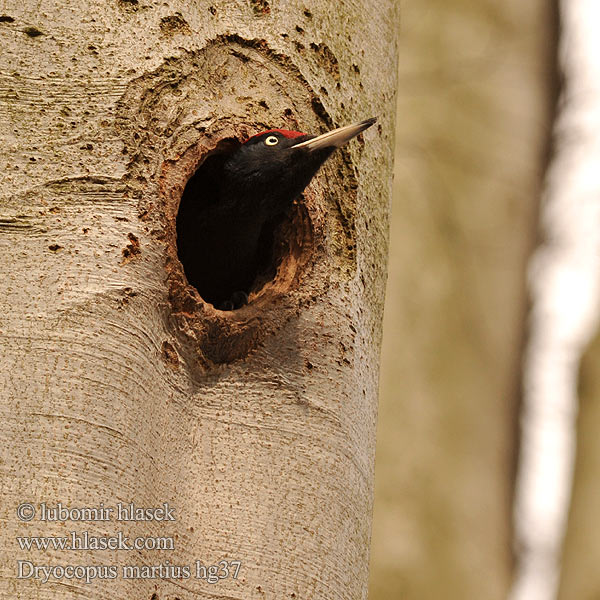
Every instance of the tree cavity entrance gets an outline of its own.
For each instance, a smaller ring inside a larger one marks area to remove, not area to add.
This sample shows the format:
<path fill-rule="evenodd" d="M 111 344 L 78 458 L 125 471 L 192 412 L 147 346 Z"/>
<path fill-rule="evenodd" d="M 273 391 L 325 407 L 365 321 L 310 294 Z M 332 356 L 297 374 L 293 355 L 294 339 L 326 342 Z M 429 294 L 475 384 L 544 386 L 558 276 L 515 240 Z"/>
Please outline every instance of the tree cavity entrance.
<path fill-rule="evenodd" d="M 290 248 L 285 242 L 296 206 L 292 207 L 288 214 L 280 214 L 265 223 L 254 218 L 251 210 L 237 210 L 236 199 L 223 197 L 221 186 L 223 166 L 240 144 L 232 138 L 220 141 L 214 150 L 208 153 L 185 185 L 176 218 L 177 253 L 189 284 L 196 288 L 202 299 L 220 310 L 232 311 L 242 307 L 268 283 L 276 277 L 278 268 Z M 249 246 L 256 251 L 247 252 Z"/>

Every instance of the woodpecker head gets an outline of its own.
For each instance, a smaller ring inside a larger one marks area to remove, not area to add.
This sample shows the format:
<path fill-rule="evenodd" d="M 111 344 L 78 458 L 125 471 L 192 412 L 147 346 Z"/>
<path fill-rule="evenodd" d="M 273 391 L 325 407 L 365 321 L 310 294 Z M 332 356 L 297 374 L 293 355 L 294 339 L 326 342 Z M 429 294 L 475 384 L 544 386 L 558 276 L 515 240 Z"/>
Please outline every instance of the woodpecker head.
<path fill-rule="evenodd" d="M 269 213 L 283 210 L 296 198 L 300 195 L 325 161 L 335 150 L 372 125 L 377 119 L 372 118 L 354 124 L 339 128 L 317 136 L 281 129 L 272 129 L 252 136 L 229 158 L 224 167 L 225 184 L 231 189 L 243 189 L 251 204 L 248 208 Z"/>
<path fill-rule="evenodd" d="M 282 217 L 301 194 L 323 163 L 335 150 L 372 125 L 376 119 L 369 119 L 316 136 L 280 129 L 269 130 L 253 136 L 231 153 L 215 152 L 207 157 L 187 183 L 181 199 L 177 216 L 177 251 L 189 283 L 197 288 L 203 299 L 224 310 L 232 310 L 246 303 L 258 280 L 271 277 L 278 260 L 274 242 Z"/>

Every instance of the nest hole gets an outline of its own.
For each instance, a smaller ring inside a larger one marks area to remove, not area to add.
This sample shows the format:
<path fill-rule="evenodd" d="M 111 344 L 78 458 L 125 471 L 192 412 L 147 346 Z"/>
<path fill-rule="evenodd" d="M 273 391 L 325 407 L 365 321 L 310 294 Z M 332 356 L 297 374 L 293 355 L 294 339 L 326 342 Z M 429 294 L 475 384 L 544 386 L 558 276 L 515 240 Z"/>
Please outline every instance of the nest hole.
<path fill-rule="evenodd" d="M 219 310 L 229 311 L 239 309 L 254 299 L 267 284 L 276 278 L 279 266 L 290 252 L 289 235 L 298 219 L 299 206 L 295 203 L 288 212 L 280 214 L 263 223 L 256 223 L 239 217 L 235 210 L 223 209 L 224 201 L 220 193 L 223 165 L 240 144 L 235 138 L 228 138 L 218 143 L 217 147 L 206 155 L 186 184 L 182 194 L 176 219 L 177 253 L 189 284 L 197 290 L 202 299 Z M 241 236 L 257 239 L 256 252 L 241 254 L 236 240 Z"/>

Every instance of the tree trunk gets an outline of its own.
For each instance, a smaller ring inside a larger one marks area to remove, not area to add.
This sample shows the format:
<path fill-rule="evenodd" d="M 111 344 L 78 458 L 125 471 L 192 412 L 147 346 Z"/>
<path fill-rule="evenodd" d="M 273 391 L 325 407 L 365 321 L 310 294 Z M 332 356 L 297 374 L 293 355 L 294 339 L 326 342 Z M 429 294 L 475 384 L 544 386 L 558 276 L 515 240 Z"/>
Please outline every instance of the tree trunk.
<path fill-rule="evenodd" d="M 426 0 L 407 4 L 402 13 L 395 186 L 381 384 L 371 600 L 398 598 L 405 600 L 457 599 L 505 600 L 511 581 L 511 513 L 517 441 L 520 366 L 527 310 L 525 267 L 535 243 L 538 201 L 551 130 L 554 62 L 551 3 L 541 0 L 471 1 Z"/>
<path fill-rule="evenodd" d="M 577 423 L 576 459 L 572 497 L 562 555 L 561 576 L 559 584 L 558 600 L 568 600 L 572 598 L 597 598 L 600 594 L 600 578 L 597 567 L 600 556 L 600 542 L 596 533 L 599 524 L 598 509 L 600 494 L 598 487 L 598 478 L 600 474 L 600 445 L 597 428 L 600 417 L 600 379 L 598 372 L 600 353 L 600 338 L 596 337 L 584 356 L 581 365 L 579 384 L 580 402 Z"/>
<path fill-rule="evenodd" d="M 332 4 L 311 0 L 301 4 L 261 1 L 181 3 L 126 0 L 68 5 L 49 0 L 36 5 L 10 2 L 0 16 L 1 241 L 3 248 L 0 305 L 3 440 L 1 596 L 15 598 L 130 598 L 156 600 L 197 598 L 366 599 L 378 368 L 387 243 L 387 215 L 392 157 L 396 18 L 394 1 Z M 316 133 L 371 116 L 379 116 L 379 123 L 329 161 L 279 229 L 277 256 L 271 273 L 242 309 L 224 313 L 207 304 L 186 281 L 176 253 L 175 217 L 184 184 L 208 155 L 270 126 Z M 92 546 L 82 550 L 26 550 L 23 536 L 71 536 Z M 138 508 L 161 508 L 151 520 L 123 521 L 131 502 Z M 110 546 L 119 533 L 144 547 L 131 551 Z"/>

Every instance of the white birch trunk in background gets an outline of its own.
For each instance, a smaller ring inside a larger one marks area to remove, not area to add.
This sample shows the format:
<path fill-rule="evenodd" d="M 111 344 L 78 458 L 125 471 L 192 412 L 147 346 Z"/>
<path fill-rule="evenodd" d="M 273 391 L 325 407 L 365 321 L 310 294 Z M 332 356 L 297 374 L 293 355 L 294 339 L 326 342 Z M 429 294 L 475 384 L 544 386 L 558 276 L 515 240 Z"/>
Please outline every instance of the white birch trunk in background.
<path fill-rule="evenodd" d="M 576 435 L 575 420 L 577 413 L 577 380 L 580 357 L 597 325 L 600 276 L 600 92 L 600 39 L 596 31 L 600 12 L 595 0 L 568 0 L 561 3 L 561 27 L 560 60 L 566 82 L 556 126 L 555 155 L 548 174 L 541 218 L 544 241 L 532 259 L 530 273 L 533 303 L 524 379 L 524 401 L 522 415 L 522 443 L 517 483 L 515 513 L 517 570 L 510 600 L 552 600 L 557 594 L 560 571 L 561 552 L 571 493 Z"/>
<path fill-rule="evenodd" d="M 372 494 L 378 365 L 385 273 L 394 115 L 396 9 L 393 0 L 333 4 L 320 0 L 300 3 L 118 0 L 72 3 L 44 0 L 37 2 L 5 2 L 0 10 L 0 300 L 1 488 L 0 597 L 17 599 L 134 598 L 139 600 L 287 598 L 353 600 L 366 597 Z M 287 246 L 277 275 L 246 308 L 220 316 L 186 285 L 176 258 L 174 220 L 181 189 L 199 161 L 222 137 L 243 136 L 270 127 L 319 131 L 378 115 L 379 124 L 330 161 L 314 181 L 288 226 Z M 169 538 L 174 548 L 126 550 L 25 550 L 16 536 L 64 536 L 73 531 L 78 535 Z M 116 509 L 107 521 L 40 522 L 40 505 Z M 171 507 L 176 521 L 117 522 L 116 506 L 133 502 L 137 507 Z M 85 583 L 85 570 L 18 572 L 18 560 L 36 566 L 98 566 L 93 583 Z M 208 566 L 231 560 L 228 574 L 221 564 L 218 583 L 197 576 L 196 560 Z M 18 520 L 19 504 L 31 503 L 36 511 L 32 521 Z M 136 566 L 127 579 L 121 569 Z"/>

